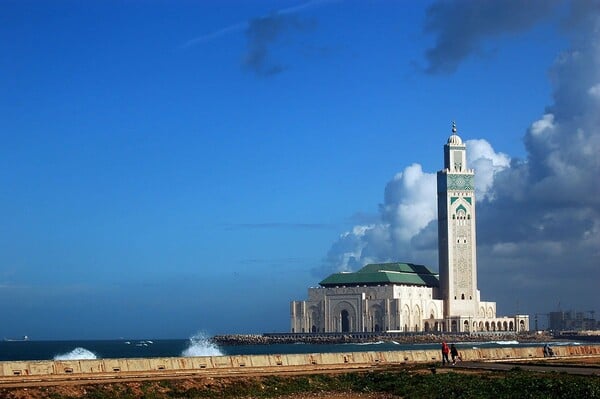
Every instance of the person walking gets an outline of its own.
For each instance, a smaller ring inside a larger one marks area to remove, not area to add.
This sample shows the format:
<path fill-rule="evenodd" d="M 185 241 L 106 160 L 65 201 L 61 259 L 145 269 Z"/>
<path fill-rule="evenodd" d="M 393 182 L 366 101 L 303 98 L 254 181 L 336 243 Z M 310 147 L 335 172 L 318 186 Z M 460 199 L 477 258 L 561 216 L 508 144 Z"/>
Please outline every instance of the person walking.
<path fill-rule="evenodd" d="M 450 362 L 448 356 L 450 350 L 446 342 L 444 341 L 443 340 L 441 348 L 442 356 L 442 363 L 444 366 L 447 362 L 449 364 Z"/>
<path fill-rule="evenodd" d="M 456 363 L 456 359 L 459 359 L 460 361 L 460 355 L 459 357 L 458 351 L 455 345 L 456 344 L 451 344 L 450 351 L 452 359 L 452 365 L 455 365 Z"/>

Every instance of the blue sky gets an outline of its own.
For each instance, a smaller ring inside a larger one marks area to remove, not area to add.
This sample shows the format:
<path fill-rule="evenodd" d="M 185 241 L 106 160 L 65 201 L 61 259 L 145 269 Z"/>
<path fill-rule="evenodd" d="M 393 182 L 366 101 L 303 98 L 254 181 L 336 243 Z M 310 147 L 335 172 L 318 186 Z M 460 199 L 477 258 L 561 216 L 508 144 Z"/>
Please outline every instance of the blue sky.
<path fill-rule="evenodd" d="M 0 4 L 0 206 L 3 222 L 0 231 L 0 336 L 28 335 L 40 339 L 143 337 L 186 337 L 200 330 L 210 334 L 288 331 L 290 300 L 305 298 L 306 290 L 335 270 L 354 269 L 369 261 L 402 260 L 438 267 L 430 210 L 431 174 L 442 167 L 442 149 L 455 119 L 462 139 L 472 141 L 472 164 L 481 165 L 479 220 L 479 284 L 483 299 L 498 301 L 498 313 L 543 313 L 557 309 L 600 310 L 594 287 L 599 280 L 600 208 L 594 176 L 598 174 L 600 85 L 598 50 L 598 2 L 533 1 L 468 2 L 254 1 L 253 2 L 131 1 L 5 1 Z"/>

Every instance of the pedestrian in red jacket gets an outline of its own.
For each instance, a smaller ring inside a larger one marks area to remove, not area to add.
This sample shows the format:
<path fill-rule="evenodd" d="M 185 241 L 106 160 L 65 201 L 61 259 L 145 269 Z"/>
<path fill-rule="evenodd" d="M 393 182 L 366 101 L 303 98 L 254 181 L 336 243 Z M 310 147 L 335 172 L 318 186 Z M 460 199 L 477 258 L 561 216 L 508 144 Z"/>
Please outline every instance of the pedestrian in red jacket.
<path fill-rule="evenodd" d="M 443 342 L 442 343 L 441 349 L 442 353 L 442 362 L 444 366 L 447 362 L 449 365 L 450 361 L 448 355 L 450 351 L 450 350 L 446 342 L 445 341 Z"/>

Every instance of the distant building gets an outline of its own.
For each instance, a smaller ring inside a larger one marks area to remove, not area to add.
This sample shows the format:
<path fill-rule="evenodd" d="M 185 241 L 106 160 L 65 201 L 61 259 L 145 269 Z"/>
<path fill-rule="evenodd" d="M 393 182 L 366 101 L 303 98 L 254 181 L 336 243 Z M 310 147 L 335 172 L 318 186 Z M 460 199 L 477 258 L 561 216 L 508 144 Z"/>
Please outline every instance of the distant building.
<path fill-rule="evenodd" d="M 600 322 L 593 317 L 593 312 L 588 312 L 591 313 L 590 317 L 586 317 L 586 312 L 562 311 L 548 312 L 549 329 L 553 331 L 578 331 L 595 330 L 600 329 Z"/>
<path fill-rule="evenodd" d="M 508 317 L 497 317 L 495 302 L 482 301 L 477 286 L 475 191 L 474 182 L 474 171 L 467 168 L 466 148 L 453 125 L 452 133 L 444 147 L 444 169 L 437 173 L 439 276 L 425 266 L 406 263 L 369 264 L 356 272 L 335 273 L 320 282 L 320 288 L 309 288 L 307 301 L 292 301 L 291 306 L 291 332 L 363 332 L 404 331 L 408 332 L 435 331 L 470 332 L 493 331 L 529 331 L 529 315 L 519 315 Z"/>

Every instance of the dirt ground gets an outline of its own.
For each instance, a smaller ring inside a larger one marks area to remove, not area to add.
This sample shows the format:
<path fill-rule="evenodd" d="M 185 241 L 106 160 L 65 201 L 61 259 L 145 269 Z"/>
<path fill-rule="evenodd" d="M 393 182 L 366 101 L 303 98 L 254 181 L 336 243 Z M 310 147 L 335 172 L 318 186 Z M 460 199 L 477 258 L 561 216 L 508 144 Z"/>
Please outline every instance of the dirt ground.
<path fill-rule="evenodd" d="M 46 399 L 54 397 L 84 398 L 91 394 L 89 385 L 57 385 L 55 386 L 43 387 L 4 389 L 0 389 L 0 398 L 5 399 Z M 398 399 L 393 395 L 378 393 L 331 392 L 321 392 L 317 393 L 300 393 L 280 396 L 278 399 Z M 162 393 L 166 393 L 170 390 L 157 383 L 150 383 L 152 388 L 148 389 L 148 382 L 144 391 L 141 382 L 127 382 L 129 383 L 107 384 L 98 384 L 106 397 L 110 397 L 114 392 L 114 397 L 118 397 L 120 392 L 126 389 L 136 397 L 143 397 L 150 392 L 158 394 Z M 223 385 L 228 383 L 227 379 L 210 379 L 206 381 L 199 379 L 190 379 L 177 381 L 177 387 L 184 389 L 212 387 L 218 388 L 219 385 Z M 188 399 L 185 397 L 180 397 L 177 399 Z M 240 378 L 253 378 L 251 377 L 237 377 Z M 245 397 L 250 399 L 253 397 Z"/>
<path fill-rule="evenodd" d="M 278 399 L 395 399 L 399 397 L 387 394 L 377 393 L 334 393 L 324 392 L 326 393 L 310 394 L 301 394 L 286 396 Z"/>

